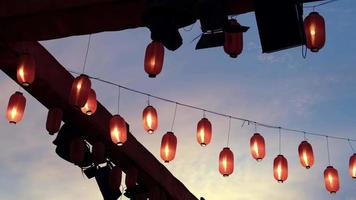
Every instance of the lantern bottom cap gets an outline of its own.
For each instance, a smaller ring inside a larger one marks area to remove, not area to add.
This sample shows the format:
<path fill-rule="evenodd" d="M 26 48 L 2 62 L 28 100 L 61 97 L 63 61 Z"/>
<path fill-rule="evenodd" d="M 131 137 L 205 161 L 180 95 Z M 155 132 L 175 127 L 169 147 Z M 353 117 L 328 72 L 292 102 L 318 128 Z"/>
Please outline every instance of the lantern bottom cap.
<path fill-rule="evenodd" d="M 155 132 L 151 129 L 147 131 L 149 134 L 153 134 Z"/>
<path fill-rule="evenodd" d="M 164 161 L 164 163 L 169 163 L 169 161 Z"/>
<path fill-rule="evenodd" d="M 14 121 L 9 121 L 10 124 L 16 124 L 16 122 Z"/>
<path fill-rule="evenodd" d="M 157 75 L 151 74 L 149 74 L 149 78 L 155 78 L 156 76 Z"/>
<path fill-rule="evenodd" d="M 223 174 L 223 177 L 228 177 L 230 175 L 228 174 Z"/>
<path fill-rule="evenodd" d="M 237 58 L 239 56 L 236 54 L 230 54 L 228 55 L 232 58 Z"/>
<path fill-rule="evenodd" d="M 319 49 L 317 48 L 312 48 L 310 49 L 312 53 L 313 51 L 315 53 L 319 51 Z"/>
<path fill-rule="evenodd" d="M 278 183 L 283 183 L 285 181 L 281 180 L 278 180 Z"/>
<path fill-rule="evenodd" d="M 311 166 L 307 166 L 304 168 L 309 169 L 311 168 Z"/>
<path fill-rule="evenodd" d="M 203 147 L 207 146 L 207 144 L 205 143 L 201 143 L 199 144 Z"/>
<path fill-rule="evenodd" d="M 26 87 L 30 85 L 30 83 L 26 82 L 22 82 L 21 85 Z"/>
<path fill-rule="evenodd" d="M 118 142 L 117 145 L 118 146 L 122 146 L 124 144 L 122 142 Z"/>
<path fill-rule="evenodd" d="M 262 160 L 262 158 L 257 158 L 256 160 L 257 162 L 261 162 Z"/>

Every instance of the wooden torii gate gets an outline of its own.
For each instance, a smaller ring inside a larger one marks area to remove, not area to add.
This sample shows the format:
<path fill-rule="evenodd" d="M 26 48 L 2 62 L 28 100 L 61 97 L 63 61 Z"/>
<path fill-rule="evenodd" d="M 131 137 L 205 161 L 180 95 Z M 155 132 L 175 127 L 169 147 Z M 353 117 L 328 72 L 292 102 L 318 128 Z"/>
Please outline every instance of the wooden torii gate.
<path fill-rule="evenodd" d="M 193 200 L 197 198 L 152 155 L 143 145 L 138 142 L 132 134 L 128 134 L 128 139 L 124 146 L 118 147 L 111 142 L 107 124 L 112 115 L 99 103 L 96 113 L 91 116 L 85 116 L 72 106 L 68 104 L 68 96 L 72 82 L 75 78 L 44 48 L 37 41 L 108 31 L 118 31 L 131 28 L 146 27 L 142 19 L 147 1 L 157 1 L 155 0 L 25 0 L 0 0 L 0 69 L 16 82 L 16 69 L 18 57 L 23 51 L 24 47 L 36 59 L 36 79 L 34 83 L 24 89 L 40 102 L 47 108 L 60 107 L 64 114 L 63 121 L 77 124 L 85 133 L 85 139 L 91 143 L 99 138 L 105 142 L 110 160 L 117 164 L 126 172 L 133 167 L 138 169 L 138 182 L 147 187 L 157 187 L 166 194 L 168 199 L 185 200 Z M 239 14 L 254 11 L 253 0 L 225 0 L 229 8 L 229 14 Z"/>

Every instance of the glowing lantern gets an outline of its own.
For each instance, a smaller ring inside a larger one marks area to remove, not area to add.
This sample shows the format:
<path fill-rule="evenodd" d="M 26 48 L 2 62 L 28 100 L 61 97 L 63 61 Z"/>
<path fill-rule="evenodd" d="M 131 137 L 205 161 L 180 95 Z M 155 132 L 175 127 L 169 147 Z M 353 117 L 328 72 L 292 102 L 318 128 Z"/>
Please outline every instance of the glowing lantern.
<path fill-rule="evenodd" d="M 329 166 L 325 169 L 324 174 L 324 180 L 326 189 L 331 193 L 336 193 L 339 189 L 339 178 L 337 170 L 331 166 Z"/>
<path fill-rule="evenodd" d="M 280 183 L 282 183 L 287 180 L 288 176 L 288 163 L 286 158 L 282 155 L 278 155 L 274 160 L 273 168 L 274 172 L 274 178 Z"/>
<path fill-rule="evenodd" d="M 92 147 L 92 158 L 94 165 L 98 165 L 106 162 L 105 149 L 105 145 L 101 142 L 95 142 Z"/>
<path fill-rule="evenodd" d="M 356 177 L 356 153 L 355 153 L 350 157 L 349 166 L 349 173 L 351 177 L 355 179 Z"/>
<path fill-rule="evenodd" d="M 126 188 L 130 189 L 136 186 L 138 174 L 138 171 L 134 168 L 130 168 L 126 174 L 125 181 Z"/>
<path fill-rule="evenodd" d="M 258 161 L 261 161 L 265 156 L 265 142 L 263 136 L 262 136 L 258 133 L 256 133 L 251 137 L 250 142 L 250 149 L 252 157 Z"/>
<path fill-rule="evenodd" d="M 81 109 L 81 111 L 85 114 L 90 115 L 94 114 L 97 108 L 97 103 L 96 94 L 94 90 L 92 89 L 91 88 L 88 96 L 88 98 L 85 104 Z"/>
<path fill-rule="evenodd" d="M 207 118 L 203 118 L 198 122 L 197 127 L 197 135 L 196 135 L 198 143 L 202 146 L 205 146 L 209 144 L 211 140 L 212 134 L 212 126 L 210 122 Z"/>
<path fill-rule="evenodd" d="M 230 19 L 227 27 L 224 32 L 224 52 L 231 56 L 229 57 L 236 58 L 242 52 L 243 48 L 243 32 L 247 31 L 248 27 L 241 26 L 235 19 Z"/>
<path fill-rule="evenodd" d="M 306 38 L 306 46 L 313 52 L 317 52 L 324 46 L 325 42 L 326 35 L 325 30 L 325 23 L 323 17 L 316 12 L 312 12 L 305 18 L 304 23 L 304 27 Z"/>
<path fill-rule="evenodd" d="M 35 70 L 36 72 L 35 62 L 34 58 L 30 55 L 29 54 L 25 54 L 20 57 L 17 68 L 17 79 L 20 84 L 24 86 L 28 86 L 34 81 L 35 77 Z"/>
<path fill-rule="evenodd" d="M 69 103 L 79 108 L 83 107 L 88 99 L 91 88 L 91 82 L 88 76 L 83 74 L 74 79 L 70 93 Z"/>
<path fill-rule="evenodd" d="M 115 115 L 111 118 L 110 122 L 109 127 L 110 125 L 110 132 L 111 138 L 113 143 L 118 145 L 120 146 L 124 144 L 126 142 L 127 138 L 127 128 L 125 120 L 119 115 Z"/>
<path fill-rule="evenodd" d="M 84 140 L 79 138 L 74 138 L 70 143 L 70 161 L 75 164 L 77 165 L 81 165 L 84 160 L 85 156 L 85 153 L 86 145 Z"/>
<path fill-rule="evenodd" d="M 26 104 L 26 100 L 22 93 L 17 91 L 11 96 L 8 103 L 7 112 L 7 118 L 9 122 L 15 124 L 20 121 L 23 117 L 25 109 Z"/>
<path fill-rule="evenodd" d="M 158 118 L 156 110 L 154 107 L 149 105 L 149 106 L 146 107 L 143 112 L 143 124 L 144 128 L 147 132 L 151 134 L 157 129 L 158 125 Z"/>
<path fill-rule="evenodd" d="M 314 163 L 314 159 L 313 150 L 311 144 L 306 141 L 304 141 L 299 145 L 298 150 L 300 161 L 300 162 L 304 168 L 309 169 Z"/>
<path fill-rule="evenodd" d="M 167 163 L 171 161 L 175 158 L 177 143 L 177 139 L 173 132 L 167 132 L 163 137 L 161 143 L 160 155 L 166 164 Z"/>
<path fill-rule="evenodd" d="M 110 171 L 109 178 L 109 187 L 112 192 L 116 193 L 121 192 L 120 190 L 122 175 L 122 169 L 117 166 L 116 166 Z"/>
<path fill-rule="evenodd" d="M 61 109 L 59 108 L 50 108 L 48 112 L 46 124 L 46 128 L 50 135 L 54 135 L 53 134 L 59 131 L 63 115 L 63 113 Z"/>
<path fill-rule="evenodd" d="M 234 170 L 234 157 L 233 152 L 229 149 L 231 148 L 226 147 L 220 152 L 219 157 L 219 172 L 225 177 L 226 177 L 232 174 Z"/>
<path fill-rule="evenodd" d="M 149 76 L 150 78 L 154 78 L 161 72 L 163 64 L 164 58 L 164 47 L 161 43 L 156 41 L 153 41 L 147 46 L 146 50 L 144 64 L 144 68 L 146 72 Z"/>

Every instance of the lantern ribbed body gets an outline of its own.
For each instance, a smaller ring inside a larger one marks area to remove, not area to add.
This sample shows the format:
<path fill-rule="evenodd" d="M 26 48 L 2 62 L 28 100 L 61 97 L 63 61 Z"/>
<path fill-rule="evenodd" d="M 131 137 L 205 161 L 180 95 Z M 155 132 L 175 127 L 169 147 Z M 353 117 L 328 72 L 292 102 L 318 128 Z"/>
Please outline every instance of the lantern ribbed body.
<path fill-rule="evenodd" d="M 83 107 L 85 104 L 88 98 L 91 88 L 91 82 L 88 76 L 83 74 L 75 78 L 72 84 L 71 90 L 70 92 L 69 103 L 79 108 Z"/>
<path fill-rule="evenodd" d="M 306 141 L 302 141 L 298 148 L 299 157 L 301 165 L 306 168 L 308 169 L 313 166 L 314 162 L 314 157 L 313 150 L 311 144 Z"/>
<path fill-rule="evenodd" d="M 136 168 L 130 168 L 126 174 L 125 181 L 126 188 L 132 188 L 136 186 L 138 176 L 138 172 Z"/>
<path fill-rule="evenodd" d="M 233 32 L 225 31 L 224 36 L 224 52 L 231 56 L 229 57 L 236 58 L 242 52 L 243 48 L 243 32 Z M 231 28 L 232 29 L 236 29 L 242 26 L 234 19 L 230 19 L 229 21 L 229 25 Z"/>
<path fill-rule="evenodd" d="M 61 125 L 63 114 L 62 110 L 59 108 L 50 108 L 48 112 L 46 124 L 46 129 L 49 133 L 51 135 L 59 131 Z"/>
<path fill-rule="evenodd" d="M 231 148 L 226 147 L 220 152 L 219 157 L 219 172 L 225 177 L 226 177 L 232 174 L 234 170 L 234 157 L 233 152 L 229 149 Z"/>
<path fill-rule="evenodd" d="M 10 98 L 8 104 L 7 110 L 7 114 L 6 115 L 9 122 L 15 124 L 22 120 L 24 113 L 26 104 L 26 100 L 22 93 L 20 92 L 15 92 Z"/>
<path fill-rule="evenodd" d="M 173 132 L 167 132 L 162 138 L 161 144 L 160 155 L 163 160 L 167 163 L 173 160 L 175 157 L 177 145 L 177 139 Z"/>
<path fill-rule="evenodd" d="M 352 178 L 356 179 L 356 153 L 355 153 L 350 157 L 349 164 L 349 173 Z"/>
<path fill-rule="evenodd" d="M 280 183 L 282 183 L 287 180 L 288 176 L 288 163 L 286 158 L 282 155 L 278 155 L 274 160 L 273 167 L 274 174 L 274 178 Z"/>
<path fill-rule="evenodd" d="M 106 154 L 105 145 L 101 142 L 95 142 L 92 147 L 92 158 L 94 165 L 98 165 L 106 162 Z"/>
<path fill-rule="evenodd" d="M 17 67 L 17 79 L 20 84 L 24 86 L 29 86 L 34 81 L 35 77 L 36 70 L 34 57 L 28 54 L 23 54 L 25 55 L 20 56 L 19 61 Z"/>
<path fill-rule="evenodd" d="M 75 164 L 77 165 L 81 165 L 83 163 L 85 156 L 85 151 L 86 145 L 84 140 L 80 138 L 74 138 L 70 143 L 70 161 Z"/>
<path fill-rule="evenodd" d="M 197 130 L 196 137 L 198 142 L 201 146 L 205 146 L 209 144 L 211 140 L 212 136 L 212 126 L 210 122 L 207 118 L 203 118 L 198 122 L 197 126 Z"/>
<path fill-rule="evenodd" d="M 250 151 L 252 156 L 255 160 L 260 161 L 265 157 L 265 141 L 263 137 L 258 133 L 256 133 L 251 137 L 250 142 Z"/>
<path fill-rule="evenodd" d="M 161 43 L 156 41 L 152 41 L 147 47 L 146 50 L 144 64 L 144 69 L 151 79 L 152 78 L 156 77 L 161 71 L 163 66 L 164 58 L 164 47 Z"/>
<path fill-rule="evenodd" d="M 331 193 L 336 193 L 339 189 L 340 185 L 339 184 L 339 178 L 337 170 L 331 166 L 329 166 L 325 169 L 324 174 L 324 179 L 326 190 L 330 192 Z"/>
<path fill-rule="evenodd" d="M 158 126 L 158 117 L 156 109 L 152 106 L 147 106 L 143 111 L 142 117 L 143 119 L 143 124 L 145 131 L 151 134 L 155 132 L 153 131 L 156 131 Z"/>
<path fill-rule="evenodd" d="M 122 170 L 118 166 L 114 166 L 116 167 L 113 167 L 109 174 L 109 187 L 111 191 L 115 193 L 119 193 L 120 191 L 121 182 L 122 178 Z"/>
<path fill-rule="evenodd" d="M 91 88 L 88 96 L 88 98 L 85 104 L 81 109 L 81 110 L 84 114 L 91 115 L 95 113 L 97 108 L 97 100 L 95 91 L 92 89 Z"/>
<path fill-rule="evenodd" d="M 110 120 L 109 125 L 110 129 L 110 133 L 111 139 L 113 143 L 118 145 L 122 145 L 126 142 L 127 138 L 127 128 L 125 120 L 119 115 L 114 115 Z"/>
<path fill-rule="evenodd" d="M 306 46 L 313 52 L 317 52 L 324 46 L 326 38 L 325 23 L 323 17 L 316 12 L 312 12 L 305 18 L 304 23 L 304 27 L 306 38 Z"/>

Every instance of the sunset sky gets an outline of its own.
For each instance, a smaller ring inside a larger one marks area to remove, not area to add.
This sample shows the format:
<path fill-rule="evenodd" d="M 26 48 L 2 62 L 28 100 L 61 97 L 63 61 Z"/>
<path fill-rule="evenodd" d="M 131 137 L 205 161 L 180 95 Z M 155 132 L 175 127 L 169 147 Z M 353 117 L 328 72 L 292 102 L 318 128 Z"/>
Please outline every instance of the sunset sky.
<path fill-rule="evenodd" d="M 156 79 L 149 79 L 143 68 L 143 60 L 146 46 L 150 41 L 150 32 L 145 28 L 93 34 L 86 69 L 87 74 L 98 77 L 162 97 L 220 112 L 278 126 L 288 127 L 341 137 L 356 138 L 356 30 L 355 26 L 356 12 L 356 0 L 343 0 L 316 9 L 325 18 L 327 30 L 327 39 L 325 47 L 318 53 L 308 53 L 306 60 L 301 57 L 301 47 L 270 54 L 262 54 L 254 13 L 246 14 L 236 17 L 241 24 L 251 28 L 244 35 L 244 52 L 236 59 L 232 59 L 224 53 L 222 48 L 194 50 L 197 41 L 192 41 L 200 32 L 200 23 L 196 23 L 191 31 L 180 29 L 184 42 L 183 46 L 174 52 L 166 50 L 163 71 Z M 282 152 L 288 160 L 289 168 L 289 179 L 281 185 L 273 178 L 272 163 L 278 152 L 278 130 L 258 127 L 258 131 L 265 137 L 267 147 L 265 159 L 259 163 L 252 159 L 249 152 L 249 140 L 253 133 L 255 127 L 246 125 L 241 128 L 242 122 L 233 120 L 231 130 L 230 146 L 235 156 L 235 172 L 228 178 L 222 177 L 218 170 L 218 154 L 226 144 L 228 125 L 228 119 L 220 116 L 206 114 L 213 126 L 213 136 L 211 144 L 203 148 L 195 141 L 196 123 L 202 118 L 202 112 L 178 106 L 174 130 L 178 140 L 176 159 L 165 166 L 198 197 L 204 197 L 208 200 L 293 200 L 297 199 L 310 200 L 323 200 L 327 199 L 356 200 L 356 180 L 351 178 L 348 173 L 348 161 L 353 152 L 346 141 L 330 139 L 331 162 L 339 172 L 341 189 L 336 195 L 331 195 L 324 189 L 323 172 L 328 164 L 325 137 L 307 136 L 314 149 L 315 165 L 309 170 L 302 168 L 299 161 L 297 148 L 304 136 L 282 131 Z M 0 200 L 30 199 L 60 200 L 81 199 L 92 200 L 103 199 L 94 179 L 89 180 L 82 176 L 80 169 L 58 157 L 55 152 L 55 147 L 51 142 L 56 138 L 47 134 L 45 127 L 47 109 L 25 91 L 27 105 L 23 121 L 14 126 L 8 123 L 5 117 L 5 112 L 10 95 L 18 89 L 18 85 L 4 74 L 0 72 L 0 104 L 4 116 L 0 120 Z M 130 125 L 131 132 L 148 150 L 160 160 L 159 151 L 162 134 L 170 129 L 175 105 L 151 98 L 151 104 L 157 108 L 159 117 L 159 128 L 155 134 L 149 135 L 143 131 L 141 115 L 148 97 L 122 90 L 120 113 Z M 78 36 L 41 42 L 56 58 L 63 66 L 75 71 L 81 71 L 88 36 Z M 97 81 L 91 81 L 99 100 L 108 110 L 115 114 L 117 109 L 117 88 Z M 305 16 L 312 10 L 305 9 Z"/>

